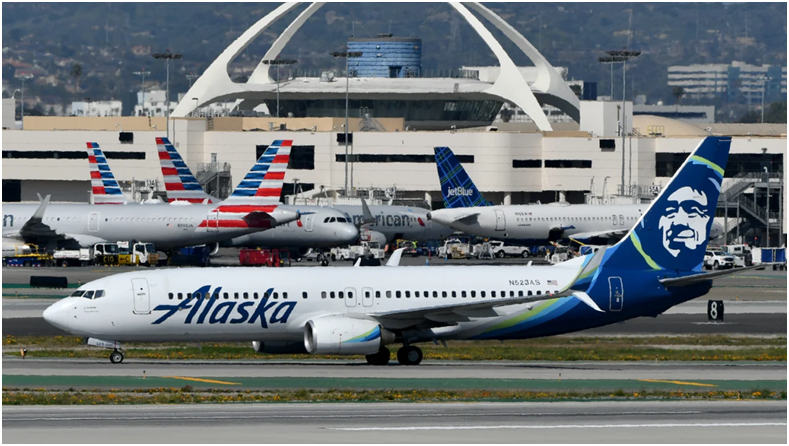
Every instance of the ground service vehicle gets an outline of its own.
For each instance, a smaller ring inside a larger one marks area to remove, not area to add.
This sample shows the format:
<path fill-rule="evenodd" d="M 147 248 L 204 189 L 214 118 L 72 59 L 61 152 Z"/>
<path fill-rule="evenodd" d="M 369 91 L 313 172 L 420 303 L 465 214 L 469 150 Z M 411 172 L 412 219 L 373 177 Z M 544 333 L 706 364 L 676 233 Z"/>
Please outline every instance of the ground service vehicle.
<path fill-rule="evenodd" d="M 94 247 L 94 262 L 98 264 L 118 266 L 127 265 L 136 265 L 153 266 L 158 265 L 159 256 L 153 244 L 152 243 L 120 241 L 116 242 L 97 243 Z"/>
<path fill-rule="evenodd" d="M 3 266 L 41 267 L 50 265 L 52 260 L 52 256 L 48 254 L 43 250 L 40 250 L 38 246 L 33 244 L 23 244 L 21 245 L 16 245 L 11 249 L 5 248 L 3 251 Z"/>
<path fill-rule="evenodd" d="M 493 252 L 495 256 L 499 258 L 503 258 L 508 256 L 515 257 L 521 257 L 525 258 L 529 257 L 530 253 L 529 248 L 525 246 L 511 245 L 506 244 L 502 241 L 490 241 L 490 245 Z"/>
<path fill-rule="evenodd" d="M 208 246 L 202 245 L 200 246 L 187 247 L 174 250 L 166 260 L 166 264 L 169 266 L 210 266 L 210 254 L 211 250 Z"/>
<path fill-rule="evenodd" d="M 720 250 L 708 251 L 705 252 L 704 261 L 704 265 L 705 269 L 710 269 L 717 270 L 733 268 L 735 263 L 735 259 L 733 255 L 727 254 Z"/>
<path fill-rule="evenodd" d="M 261 266 L 276 267 L 291 266 L 290 250 L 284 249 L 259 249 L 241 249 L 239 255 L 240 262 L 242 266 Z"/>

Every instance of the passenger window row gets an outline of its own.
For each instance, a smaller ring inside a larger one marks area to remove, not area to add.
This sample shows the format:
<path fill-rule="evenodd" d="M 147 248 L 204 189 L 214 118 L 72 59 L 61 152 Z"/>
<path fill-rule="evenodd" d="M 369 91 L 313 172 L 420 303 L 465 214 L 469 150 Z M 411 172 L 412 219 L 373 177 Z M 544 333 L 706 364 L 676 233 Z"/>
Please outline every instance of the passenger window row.
<path fill-rule="evenodd" d="M 221 298 L 227 300 L 231 298 L 237 300 L 241 299 L 248 300 L 251 298 L 255 301 L 261 297 L 264 299 L 272 298 L 276 300 L 280 298 L 284 299 L 288 299 L 288 292 L 279 293 L 274 291 L 271 295 L 267 292 L 260 294 L 257 292 L 235 292 L 231 293 L 225 292 L 203 293 L 199 292 L 193 293 L 178 293 L 168 293 L 168 297 L 171 301 L 172 299 L 183 300 L 185 297 L 187 300 L 194 299 L 219 299 Z M 305 292 L 301 295 L 306 299 L 307 292 Z"/>

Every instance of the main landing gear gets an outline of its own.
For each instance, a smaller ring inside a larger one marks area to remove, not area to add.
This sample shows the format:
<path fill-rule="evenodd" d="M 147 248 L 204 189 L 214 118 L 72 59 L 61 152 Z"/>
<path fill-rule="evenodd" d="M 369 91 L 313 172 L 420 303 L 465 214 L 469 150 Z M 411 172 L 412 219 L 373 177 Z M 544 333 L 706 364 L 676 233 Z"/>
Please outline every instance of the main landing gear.
<path fill-rule="evenodd" d="M 378 353 L 366 356 L 366 361 L 367 359 L 368 364 L 372 365 L 383 366 L 388 364 L 390 357 L 390 350 L 385 347 L 381 347 Z"/>
<path fill-rule="evenodd" d="M 110 354 L 110 359 L 111 363 L 115 364 L 120 363 L 124 360 L 124 355 L 121 351 L 115 350 Z"/>
<path fill-rule="evenodd" d="M 420 348 L 413 346 L 404 346 L 398 350 L 397 355 L 398 362 L 402 365 L 416 365 L 420 364 L 423 358 L 423 354 Z"/>

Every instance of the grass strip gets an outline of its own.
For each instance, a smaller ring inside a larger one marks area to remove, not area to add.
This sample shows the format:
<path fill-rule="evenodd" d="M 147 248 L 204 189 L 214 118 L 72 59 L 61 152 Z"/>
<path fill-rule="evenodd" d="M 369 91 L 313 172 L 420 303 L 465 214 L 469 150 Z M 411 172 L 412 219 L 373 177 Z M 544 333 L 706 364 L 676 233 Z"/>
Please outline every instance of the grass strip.
<path fill-rule="evenodd" d="M 501 360 L 532 361 L 787 361 L 787 347 L 755 347 L 733 350 L 718 350 L 714 349 L 696 350 L 676 350 L 646 346 L 642 347 L 554 346 L 469 346 L 442 348 L 430 346 L 423 346 L 424 360 L 494 361 Z M 304 359 L 306 355 L 275 355 L 255 353 L 250 346 L 204 346 L 200 348 L 195 347 L 139 348 L 125 348 L 126 358 L 169 360 L 228 360 L 241 359 L 245 360 L 264 359 Z M 27 355 L 33 357 L 81 358 L 107 358 L 108 352 L 102 349 L 81 349 L 28 350 Z M 311 355 L 311 359 L 332 359 L 337 360 L 364 359 L 362 356 Z M 19 356 L 20 352 L 12 351 L 3 355 Z M 391 358 L 396 359 L 394 349 Z"/>
<path fill-rule="evenodd" d="M 166 387 L 126 390 L 118 389 L 106 390 L 88 389 L 60 391 L 53 391 L 41 388 L 33 389 L 3 388 L 2 405 L 81 405 L 230 403 L 335 402 L 439 402 L 518 401 L 615 400 L 627 401 L 640 400 L 756 400 L 776 399 L 786 400 L 786 391 L 771 391 L 767 389 L 753 389 L 745 391 L 724 391 L 720 390 L 688 391 L 641 390 L 633 392 L 621 390 L 611 391 L 518 391 L 504 390 L 500 391 L 478 390 L 359 390 L 337 389 L 319 390 L 307 389 L 266 391 L 250 390 L 204 389 L 196 391 L 190 384 L 180 388 Z"/>

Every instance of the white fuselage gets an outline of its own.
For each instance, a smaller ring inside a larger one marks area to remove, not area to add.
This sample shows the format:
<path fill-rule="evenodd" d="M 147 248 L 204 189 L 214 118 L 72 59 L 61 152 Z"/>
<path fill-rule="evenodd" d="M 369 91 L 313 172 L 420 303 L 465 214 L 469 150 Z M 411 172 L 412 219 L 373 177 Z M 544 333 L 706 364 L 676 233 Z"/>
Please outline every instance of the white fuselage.
<path fill-rule="evenodd" d="M 432 240 L 441 240 L 453 234 L 454 229 L 429 220 L 427 216 L 428 210 L 424 209 L 404 206 L 369 206 L 371 213 L 376 220 L 374 224 L 366 224 L 364 228 L 384 234 L 387 243 L 391 243 L 399 239 L 413 240 L 421 242 L 426 242 Z M 332 207 L 350 216 L 356 224 L 361 224 L 363 217 L 362 206 L 342 205 L 336 205 Z"/>
<path fill-rule="evenodd" d="M 105 290 L 105 297 L 91 300 L 78 297 L 69 297 L 53 305 L 43 315 L 50 323 L 78 335 L 116 341 L 302 341 L 306 321 L 331 315 L 355 318 L 368 318 L 379 313 L 456 305 L 467 302 L 556 293 L 574 279 L 582 262 L 580 258 L 560 265 L 536 267 L 510 266 L 389 267 L 369 268 L 364 267 L 310 268 L 310 280 L 304 280 L 304 269 L 219 268 L 207 269 L 186 268 L 175 270 L 124 273 L 100 279 L 82 286 L 79 290 Z M 455 315 L 465 322 L 414 333 L 414 339 L 428 338 L 459 339 L 475 336 L 503 321 L 531 310 L 538 303 L 527 303 L 494 308 L 499 316 L 476 319 Z M 394 328 L 397 323 L 389 321 L 388 327 Z M 263 298 L 267 292 L 272 294 L 267 301 Z M 202 294 L 200 300 L 193 296 L 198 292 Z M 408 327 L 409 321 L 405 320 L 403 328 Z M 207 291 L 212 296 L 205 300 Z"/>
<path fill-rule="evenodd" d="M 431 220 L 464 232 L 478 236 L 499 239 L 509 239 L 543 241 L 552 239 L 552 232 L 563 237 L 571 237 L 575 234 L 581 234 L 630 229 L 649 206 L 648 204 L 618 205 L 577 205 L 550 204 L 546 205 L 501 205 L 486 207 L 443 209 L 430 212 Z M 477 213 L 474 218 L 460 218 L 461 216 Z"/>

